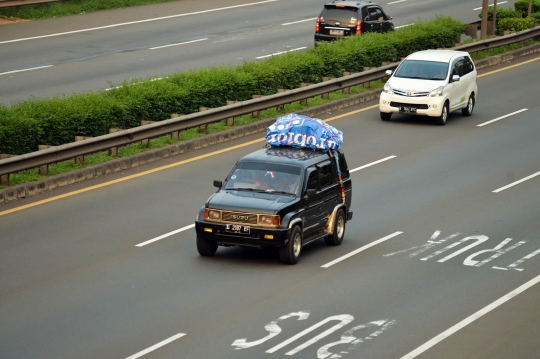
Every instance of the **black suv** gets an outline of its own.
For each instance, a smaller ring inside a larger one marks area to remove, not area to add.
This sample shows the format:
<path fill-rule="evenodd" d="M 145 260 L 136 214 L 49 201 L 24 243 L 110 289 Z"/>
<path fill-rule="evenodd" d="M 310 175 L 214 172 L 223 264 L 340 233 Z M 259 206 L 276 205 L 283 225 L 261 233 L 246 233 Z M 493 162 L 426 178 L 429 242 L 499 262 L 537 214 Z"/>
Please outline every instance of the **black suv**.
<path fill-rule="evenodd" d="M 247 155 L 239 160 L 226 178 L 224 182 L 215 180 L 213 185 L 220 189 L 209 198 L 198 214 L 195 224 L 197 236 L 197 249 L 201 256 L 213 256 L 219 246 L 271 247 L 278 248 L 281 261 L 287 264 L 296 264 L 303 246 L 316 240 L 323 238 L 327 244 L 335 246 L 341 244 L 344 236 L 346 222 L 352 218 L 351 205 L 352 185 L 345 157 L 341 150 L 324 152 L 310 149 L 287 147 L 267 147 Z M 339 179 L 338 168 L 334 152 L 338 157 L 341 182 Z"/>
<path fill-rule="evenodd" d="M 394 27 L 391 16 L 386 15 L 380 6 L 369 1 L 335 1 L 325 4 L 323 9 L 316 21 L 315 38 L 315 43 L 323 41 L 331 41 L 345 36 L 358 35 L 368 32 L 386 32 L 394 30 Z"/>

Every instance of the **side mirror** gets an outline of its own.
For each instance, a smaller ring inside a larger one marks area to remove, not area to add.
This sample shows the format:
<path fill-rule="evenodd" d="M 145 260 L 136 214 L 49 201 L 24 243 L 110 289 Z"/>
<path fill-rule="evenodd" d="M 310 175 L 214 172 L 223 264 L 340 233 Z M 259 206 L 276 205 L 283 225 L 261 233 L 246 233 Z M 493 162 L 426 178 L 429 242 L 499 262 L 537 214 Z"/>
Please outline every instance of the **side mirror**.
<path fill-rule="evenodd" d="M 317 191 L 314 189 L 307 189 L 306 194 L 308 197 L 312 197 L 316 195 Z"/>
<path fill-rule="evenodd" d="M 390 70 L 386 70 L 385 75 L 390 76 L 391 76 L 392 72 L 392 70 L 388 69 Z"/>
<path fill-rule="evenodd" d="M 452 78 L 452 82 L 459 82 L 460 80 L 460 76 L 458 75 L 453 75 Z"/>
<path fill-rule="evenodd" d="M 214 186 L 220 188 L 221 188 L 223 184 L 222 185 L 222 181 L 218 180 L 214 180 L 213 183 Z"/>
<path fill-rule="evenodd" d="M 389 20 L 393 20 L 392 16 L 387 15 L 387 19 Z"/>

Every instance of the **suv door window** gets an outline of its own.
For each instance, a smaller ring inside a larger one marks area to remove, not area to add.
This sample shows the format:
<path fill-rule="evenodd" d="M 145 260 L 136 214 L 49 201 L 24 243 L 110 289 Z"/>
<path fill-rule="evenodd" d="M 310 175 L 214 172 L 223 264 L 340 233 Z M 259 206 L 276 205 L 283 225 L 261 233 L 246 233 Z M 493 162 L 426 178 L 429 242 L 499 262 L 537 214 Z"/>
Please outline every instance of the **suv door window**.
<path fill-rule="evenodd" d="M 316 169 L 315 168 L 311 168 L 307 170 L 309 171 L 307 182 L 307 188 L 305 189 L 312 189 L 319 190 L 319 184 L 318 173 Z"/>

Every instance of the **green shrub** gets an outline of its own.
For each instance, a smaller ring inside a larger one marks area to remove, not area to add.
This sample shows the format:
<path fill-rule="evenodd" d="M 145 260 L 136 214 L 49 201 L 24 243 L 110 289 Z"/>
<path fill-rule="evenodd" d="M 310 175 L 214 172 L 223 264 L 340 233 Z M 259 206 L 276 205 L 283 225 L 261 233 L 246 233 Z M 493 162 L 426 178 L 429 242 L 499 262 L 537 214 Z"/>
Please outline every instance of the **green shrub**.
<path fill-rule="evenodd" d="M 514 6 L 515 10 L 520 12 L 524 15 L 522 16 L 527 16 L 528 12 L 529 2 L 529 0 L 519 0 L 514 3 Z M 540 0 L 533 0 L 532 3 L 531 9 L 531 13 L 536 13 L 540 12 Z"/>
<path fill-rule="evenodd" d="M 504 33 L 504 31 L 520 31 L 528 29 L 534 27 L 535 23 L 535 19 L 531 18 L 505 18 L 507 19 L 501 19 L 500 23 L 498 20 L 499 27 L 498 25 L 498 32 Z"/>

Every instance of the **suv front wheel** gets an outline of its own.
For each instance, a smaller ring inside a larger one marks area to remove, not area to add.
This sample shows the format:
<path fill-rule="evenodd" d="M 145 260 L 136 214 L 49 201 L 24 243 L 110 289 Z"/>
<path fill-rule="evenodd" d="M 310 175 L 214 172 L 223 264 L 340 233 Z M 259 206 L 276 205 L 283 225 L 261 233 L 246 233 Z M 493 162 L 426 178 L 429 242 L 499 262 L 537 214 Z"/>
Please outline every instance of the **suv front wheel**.
<path fill-rule="evenodd" d="M 279 254 L 281 262 L 287 264 L 295 264 L 298 262 L 299 258 L 302 248 L 302 234 L 300 226 L 294 226 L 290 233 L 289 238 L 287 244 L 279 249 Z"/>
<path fill-rule="evenodd" d="M 201 238 L 197 236 L 197 242 L 196 240 L 198 252 L 202 256 L 212 256 L 216 253 L 218 246 L 217 242 L 216 241 L 208 240 Z"/>

